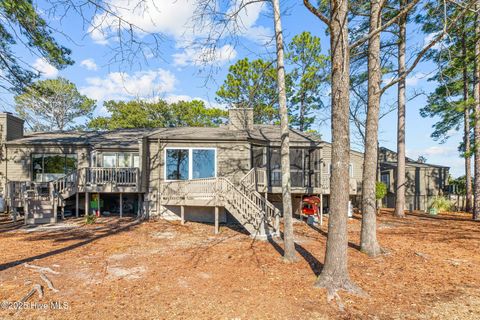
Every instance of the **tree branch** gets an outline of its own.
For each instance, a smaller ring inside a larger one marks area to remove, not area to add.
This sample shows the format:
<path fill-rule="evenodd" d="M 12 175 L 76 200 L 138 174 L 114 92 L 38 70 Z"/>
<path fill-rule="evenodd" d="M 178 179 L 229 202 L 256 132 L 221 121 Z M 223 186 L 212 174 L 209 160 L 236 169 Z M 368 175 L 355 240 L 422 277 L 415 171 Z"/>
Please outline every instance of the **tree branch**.
<path fill-rule="evenodd" d="M 306 8 L 312 13 L 316 16 L 322 21 L 330 28 L 331 22 L 329 18 L 328 18 L 316 8 L 311 4 L 309 0 L 303 0 L 303 2 Z"/>
<path fill-rule="evenodd" d="M 398 12 L 396 16 L 390 19 L 390 20 L 380 27 L 372 31 L 368 34 L 362 38 L 356 41 L 350 45 L 350 50 L 351 50 L 361 45 L 375 35 L 387 28 L 393 24 L 401 17 L 409 12 L 420 0 L 414 0 L 411 2 Z"/>
<path fill-rule="evenodd" d="M 394 85 L 403 80 L 410 74 L 421 60 L 426 53 L 430 49 L 437 43 L 446 35 L 448 31 L 454 27 L 460 18 L 462 18 L 476 2 L 475 0 L 472 0 L 468 5 L 464 7 L 460 14 L 455 17 L 444 29 L 441 33 L 440 33 L 426 46 L 421 50 L 412 64 L 404 73 L 403 75 L 391 81 L 385 86 L 381 90 L 380 94 L 382 95 L 385 91 Z"/>

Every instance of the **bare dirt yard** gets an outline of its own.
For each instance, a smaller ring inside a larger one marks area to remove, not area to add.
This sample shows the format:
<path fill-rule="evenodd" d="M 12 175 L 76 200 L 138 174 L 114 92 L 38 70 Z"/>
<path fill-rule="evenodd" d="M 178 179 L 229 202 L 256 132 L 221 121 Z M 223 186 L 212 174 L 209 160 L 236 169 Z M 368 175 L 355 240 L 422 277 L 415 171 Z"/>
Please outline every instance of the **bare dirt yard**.
<path fill-rule="evenodd" d="M 469 215 L 458 213 L 444 214 L 434 217 L 423 214 L 409 214 L 405 219 L 395 220 L 388 211 L 379 216 L 379 240 L 388 253 L 373 260 L 358 251 L 360 224 L 358 215 L 349 222 L 349 263 L 351 278 L 369 294 L 366 298 L 340 293 L 344 306 L 343 313 L 335 303 L 327 303 L 325 290 L 313 288 L 313 284 L 322 267 L 326 238 L 326 224 L 321 229 L 299 222 L 295 224 L 297 249 L 301 258 L 298 263 L 286 264 L 281 261 L 282 242 L 259 242 L 236 230 L 223 226 L 219 235 L 213 235 L 213 225 L 159 221 L 139 222 L 127 219 L 103 219 L 92 225 L 84 225 L 81 220 L 69 220 L 52 228 L 25 229 L 21 224 L 12 224 L 3 219 L 0 224 L 0 300 L 2 304 L 0 319 L 274 319 L 480 319 L 480 224 L 469 220 Z M 25 296 L 36 283 L 44 287 L 43 299 L 35 292 L 21 310 L 14 310 L 15 302 Z M 35 266 L 50 268 L 43 271 L 58 292 L 48 288 Z"/>

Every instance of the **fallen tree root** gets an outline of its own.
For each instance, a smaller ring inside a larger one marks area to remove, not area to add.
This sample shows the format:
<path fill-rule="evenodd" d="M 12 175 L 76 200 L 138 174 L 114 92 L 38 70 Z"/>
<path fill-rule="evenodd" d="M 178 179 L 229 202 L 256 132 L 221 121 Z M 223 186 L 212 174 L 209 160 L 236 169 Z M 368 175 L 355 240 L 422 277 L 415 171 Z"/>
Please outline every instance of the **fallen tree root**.
<path fill-rule="evenodd" d="M 24 265 L 25 267 L 35 269 L 40 272 L 45 272 L 54 274 L 58 275 L 60 273 L 56 271 L 55 271 L 48 267 L 43 267 L 30 264 L 26 263 Z"/>
<path fill-rule="evenodd" d="M 47 285 L 49 289 L 55 292 L 59 292 L 59 290 L 54 287 L 52 282 L 51 281 L 44 273 L 40 272 L 40 277 Z"/>
<path fill-rule="evenodd" d="M 34 295 L 35 292 L 38 292 L 39 298 L 42 299 L 43 297 L 43 287 L 39 284 L 34 284 L 32 288 L 19 302 L 24 303 L 22 302 L 26 302 L 30 297 Z"/>

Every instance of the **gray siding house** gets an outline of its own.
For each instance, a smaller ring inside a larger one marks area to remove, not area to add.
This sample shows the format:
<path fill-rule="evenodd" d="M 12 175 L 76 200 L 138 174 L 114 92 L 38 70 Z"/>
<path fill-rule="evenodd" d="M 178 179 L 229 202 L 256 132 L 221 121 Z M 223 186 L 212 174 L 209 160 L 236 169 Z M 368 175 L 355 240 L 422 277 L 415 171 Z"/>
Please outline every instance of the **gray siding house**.
<path fill-rule="evenodd" d="M 426 211 L 435 197 L 442 195 L 448 184 L 449 171 L 449 167 L 425 163 L 406 158 L 406 204 L 405 209 L 410 211 L 417 210 Z M 395 208 L 395 196 L 397 165 L 397 156 L 396 152 L 382 147 L 379 151 L 379 159 L 381 176 L 381 181 L 386 184 L 388 193 L 384 200 L 384 205 L 389 208 Z"/>
<path fill-rule="evenodd" d="M 252 109 L 230 109 L 229 124 L 215 128 L 189 127 L 146 129 L 127 129 L 103 132 L 58 132 L 24 133 L 22 120 L 8 113 L 0 114 L 1 155 L 0 170 L 0 191 L 10 211 L 24 213 L 25 223 L 31 224 L 55 222 L 59 219 L 98 211 L 103 215 L 138 215 L 171 219 L 203 221 L 221 223 L 230 219 L 239 221 L 251 234 L 262 235 L 277 230 L 282 207 L 280 160 L 280 127 L 272 125 L 254 125 Z M 331 145 L 314 136 L 290 129 L 291 153 L 292 200 L 295 212 L 300 214 L 302 197 L 306 195 L 320 195 L 323 200 L 322 208 L 328 209 Z M 363 158 L 362 154 L 352 151 L 350 194 L 353 201 L 359 196 Z"/>
<path fill-rule="evenodd" d="M 11 213 L 23 215 L 26 224 L 51 223 L 67 217 L 95 213 L 104 216 L 135 216 L 208 222 L 215 222 L 217 229 L 220 222 L 237 221 L 254 236 L 265 236 L 278 230 L 282 207 L 280 146 L 280 127 L 273 125 L 253 125 L 253 109 L 230 109 L 229 124 L 214 128 L 188 127 L 148 129 L 127 129 L 99 132 L 86 131 L 25 133 L 22 120 L 8 113 L 0 114 L 0 193 Z M 291 195 L 295 214 L 301 214 L 302 198 L 307 195 L 318 195 L 322 200 L 321 209 L 327 211 L 329 207 L 331 158 L 331 145 L 315 136 L 290 129 L 290 167 L 292 188 Z M 409 200 L 418 209 L 425 208 L 429 196 L 437 194 L 448 174 L 448 168 L 409 162 L 408 174 L 415 187 L 409 187 Z M 363 154 L 352 150 L 350 156 L 350 199 L 357 206 L 361 191 Z M 389 193 L 387 205 L 392 203 L 394 165 L 391 157 L 383 157 L 381 179 L 388 177 Z"/>

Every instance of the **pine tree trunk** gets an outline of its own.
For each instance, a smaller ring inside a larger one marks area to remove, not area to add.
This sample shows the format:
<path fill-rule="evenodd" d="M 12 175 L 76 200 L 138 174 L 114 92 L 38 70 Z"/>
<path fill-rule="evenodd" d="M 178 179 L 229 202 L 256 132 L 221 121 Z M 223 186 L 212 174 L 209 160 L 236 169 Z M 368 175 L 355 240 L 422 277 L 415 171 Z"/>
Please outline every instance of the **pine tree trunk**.
<path fill-rule="evenodd" d="M 465 162 L 466 194 L 466 202 L 465 209 L 467 212 L 471 212 L 472 208 L 471 204 L 472 192 L 471 176 L 470 135 L 470 108 L 467 104 L 469 97 L 468 65 L 467 56 L 466 34 L 465 19 L 464 17 L 462 23 L 463 21 L 462 47 L 463 69 L 463 97 L 465 105 L 464 114 L 464 134 L 465 156 Z"/>
<path fill-rule="evenodd" d="M 299 116 L 299 129 L 302 133 L 304 131 L 305 127 L 305 102 L 304 104 L 305 98 L 305 94 L 303 93 L 302 92 L 301 101 Z"/>
<path fill-rule="evenodd" d="M 396 184 L 395 210 L 394 215 L 402 219 L 405 215 L 405 195 L 406 173 L 406 155 L 405 136 L 406 98 L 406 80 L 404 79 L 400 81 L 399 80 L 397 92 L 398 96 L 397 133 L 397 161 Z M 407 17 L 405 15 L 399 18 L 399 30 L 398 53 L 398 72 L 400 78 L 406 71 L 406 64 L 405 60 L 406 50 L 406 25 Z M 406 4 L 406 0 L 400 0 L 400 7 L 402 7 Z"/>
<path fill-rule="evenodd" d="M 475 145 L 480 145 L 480 73 L 480 67 L 479 63 L 480 49 L 480 25 L 479 16 L 480 15 L 476 14 L 475 19 L 475 61 L 474 84 L 474 100 L 475 104 L 474 115 L 475 120 L 474 129 L 474 135 Z M 480 148 L 475 148 L 474 157 L 474 201 L 473 220 L 480 220 Z M 477 2 L 476 9 L 478 10 L 480 7 Z"/>
<path fill-rule="evenodd" d="M 359 290 L 349 279 L 347 260 L 348 236 L 347 232 L 349 189 L 349 153 L 350 149 L 349 124 L 349 76 L 350 78 L 348 31 L 348 1 L 331 1 L 330 33 L 331 63 L 331 76 L 332 86 L 331 90 L 332 138 L 332 171 L 330 185 L 330 210 L 324 266 L 315 284 L 316 287 L 327 288 L 328 296 L 332 297 L 339 288 L 351 291 Z"/>
<path fill-rule="evenodd" d="M 368 46 L 368 99 L 367 114 L 365 136 L 365 147 L 363 171 L 362 194 L 362 212 L 361 241 L 360 243 L 361 251 L 366 253 L 370 256 L 376 256 L 381 253 L 381 250 L 376 237 L 376 186 L 378 150 L 378 129 L 380 102 L 380 86 L 382 74 L 380 63 L 380 32 L 370 38 Z M 375 30 L 381 26 L 381 0 L 375 0 L 370 2 L 370 30 Z"/>
<path fill-rule="evenodd" d="M 285 72 L 284 63 L 284 52 L 279 0 L 273 0 L 273 6 L 276 44 L 277 62 L 277 81 L 279 100 L 279 109 L 281 121 L 281 159 L 282 181 L 282 195 L 283 205 L 284 227 L 284 259 L 289 262 L 297 261 L 297 258 L 294 241 L 293 224 L 292 210 L 291 187 L 290 169 L 289 146 L 289 137 L 288 114 L 286 98 Z"/>

